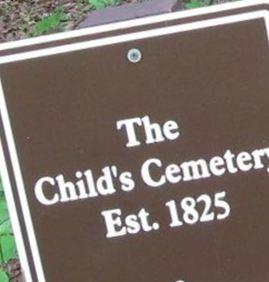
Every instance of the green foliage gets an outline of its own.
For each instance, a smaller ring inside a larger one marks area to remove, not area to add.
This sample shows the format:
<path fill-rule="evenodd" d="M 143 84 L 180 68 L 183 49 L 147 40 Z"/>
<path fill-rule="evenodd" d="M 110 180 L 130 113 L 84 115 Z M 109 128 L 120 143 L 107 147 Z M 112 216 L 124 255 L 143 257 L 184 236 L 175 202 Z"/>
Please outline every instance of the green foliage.
<path fill-rule="evenodd" d="M 93 8 L 97 10 L 100 9 L 107 7 L 105 6 L 110 6 L 115 5 L 121 2 L 121 0 L 87 0 L 90 5 L 94 7 Z"/>
<path fill-rule="evenodd" d="M 8 219 L 8 212 L 4 196 L 4 195 L 3 193 L 0 197 L 0 227 L 1 229 L 1 225 Z"/>
<path fill-rule="evenodd" d="M 16 246 L 12 231 L 11 225 L 9 220 L 8 218 L 5 222 L 0 225 L 0 256 L 2 264 L 5 263 L 6 263 L 10 260 L 16 257 Z"/>
<path fill-rule="evenodd" d="M 9 282 L 9 279 L 7 275 L 3 269 L 1 267 L 0 269 L 0 281 L 3 282 Z"/>
<path fill-rule="evenodd" d="M 212 1 L 214 4 L 214 1 L 208 0 L 190 0 L 189 2 L 185 4 L 185 8 L 187 9 L 191 9 L 203 7 L 207 6 L 212 4 Z"/>
<path fill-rule="evenodd" d="M 62 21 L 66 20 L 66 15 L 63 9 L 59 8 L 52 13 L 48 16 L 44 18 L 35 24 L 33 32 L 33 36 L 37 36 L 49 33 L 57 30 L 60 29 L 61 23 Z"/>
<path fill-rule="evenodd" d="M 12 259 L 16 258 L 17 256 L 16 246 L 9 217 L 8 211 L 3 191 L 3 189 L 1 181 L 0 182 L 0 281 L 2 282 L 9 281 L 7 277 L 8 277 L 4 271 L 3 267 L 7 263 Z"/>
<path fill-rule="evenodd" d="M 3 193 L 3 186 L 0 178 L 0 197 L 2 197 Z"/>

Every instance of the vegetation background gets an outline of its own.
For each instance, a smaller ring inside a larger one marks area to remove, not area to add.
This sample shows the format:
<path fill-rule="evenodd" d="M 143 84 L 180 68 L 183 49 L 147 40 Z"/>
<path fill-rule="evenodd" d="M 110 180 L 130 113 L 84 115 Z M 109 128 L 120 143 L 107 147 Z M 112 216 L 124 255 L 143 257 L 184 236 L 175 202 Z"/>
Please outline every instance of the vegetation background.
<path fill-rule="evenodd" d="M 108 6 L 112 6 L 120 5 L 124 3 L 132 3 L 141 2 L 144 0 L 0 0 L 0 42 L 8 41 L 46 34 L 54 32 L 58 32 L 75 29 L 79 23 L 83 20 L 90 11 L 102 9 Z M 205 6 L 227 1 L 230 0 L 181 0 L 187 9 Z"/>
<path fill-rule="evenodd" d="M 0 43 L 2 42 L 26 38 L 29 37 L 75 29 L 85 18 L 88 13 L 95 10 L 102 9 L 108 6 L 113 6 L 120 5 L 124 3 L 132 3 L 141 2 L 144 0 L 0 0 Z M 2 184 L 0 179 L 0 282 L 20 282 L 24 281 L 22 275 L 18 259 L 14 237 L 10 222 Z M 185 9 L 197 8 L 234 0 L 183 0 Z"/>

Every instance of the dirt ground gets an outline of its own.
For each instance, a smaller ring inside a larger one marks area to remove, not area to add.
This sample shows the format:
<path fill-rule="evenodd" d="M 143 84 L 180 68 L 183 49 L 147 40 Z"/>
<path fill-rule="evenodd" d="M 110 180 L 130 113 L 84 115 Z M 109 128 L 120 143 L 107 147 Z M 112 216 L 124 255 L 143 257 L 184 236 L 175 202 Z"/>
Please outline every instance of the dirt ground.
<path fill-rule="evenodd" d="M 111 5 L 120 5 L 126 3 L 132 3 L 146 1 L 148 0 L 0 0 L 0 43 L 3 42 L 27 38 L 33 36 L 75 29 L 88 13 L 96 9 Z M 178 0 L 183 2 L 186 8 L 190 9 L 235 0 Z"/>
<path fill-rule="evenodd" d="M 32 36 L 35 31 L 36 25 L 39 22 L 47 16 L 59 9 L 64 12 L 60 20 L 60 23 L 57 27 L 57 31 L 72 30 L 85 18 L 86 14 L 95 9 L 89 0 L 0 0 L 0 42 L 26 38 Z M 119 1 L 120 3 L 133 2 L 137 2 L 137 0 L 127 0 Z"/>

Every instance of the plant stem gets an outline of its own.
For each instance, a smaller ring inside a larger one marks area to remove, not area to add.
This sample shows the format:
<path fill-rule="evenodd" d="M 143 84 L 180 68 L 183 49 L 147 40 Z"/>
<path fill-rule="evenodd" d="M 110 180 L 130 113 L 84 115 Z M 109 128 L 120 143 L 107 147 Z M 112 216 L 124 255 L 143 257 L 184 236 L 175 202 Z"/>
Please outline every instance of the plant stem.
<path fill-rule="evenodd" d="M 4 264 L 4 256 L 2 246 L 2 242 L 1 238 L 2 240 L 2 235 L 0 235 L 0 255 L 1 265 Z"/>

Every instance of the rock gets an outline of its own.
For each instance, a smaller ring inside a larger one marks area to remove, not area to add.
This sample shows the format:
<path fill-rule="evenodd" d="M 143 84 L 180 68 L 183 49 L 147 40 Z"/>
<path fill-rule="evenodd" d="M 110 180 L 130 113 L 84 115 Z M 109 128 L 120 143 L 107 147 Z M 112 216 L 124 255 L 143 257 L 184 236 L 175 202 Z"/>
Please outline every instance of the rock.
<path fill-rule="evenodd" d="M 25 281 L 23 277 L 20 264 L 18 260 L 19 259 L 12 259 L 7 263 L 6 268 L 6 270 L 9 276 L 10 280 L 10 282 L 23 282 Z"/>
<path fill-rule="evenodd" d="M 149 1 L 133 3 L 131 4 L 124 4 L 120 6 L 110 7 L 100 10 L 89 13 L 85 20 L 79 25 L 79 28 L 83 28 L 105 24 L 132 19 L 138 18 L 165 13 L 177 11 L 183 9 L 183 5 L 182 0 L 149 0 Z"/>

